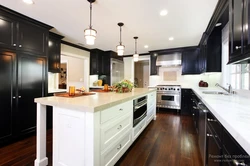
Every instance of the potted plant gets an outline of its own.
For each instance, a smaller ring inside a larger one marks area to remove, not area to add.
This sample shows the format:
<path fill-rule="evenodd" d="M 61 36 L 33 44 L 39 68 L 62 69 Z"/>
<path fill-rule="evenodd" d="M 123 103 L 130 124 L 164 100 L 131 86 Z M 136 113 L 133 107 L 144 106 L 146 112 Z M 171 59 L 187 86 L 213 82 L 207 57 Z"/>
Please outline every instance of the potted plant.
<path fill-rule="evenodd" d="M 116 92 L 120 93 L 131 92 L 134 86 L 132 82 L 126 79 L 123 80 L 119 82 L 114 84 L 113 86 L 116 91 Z"/>

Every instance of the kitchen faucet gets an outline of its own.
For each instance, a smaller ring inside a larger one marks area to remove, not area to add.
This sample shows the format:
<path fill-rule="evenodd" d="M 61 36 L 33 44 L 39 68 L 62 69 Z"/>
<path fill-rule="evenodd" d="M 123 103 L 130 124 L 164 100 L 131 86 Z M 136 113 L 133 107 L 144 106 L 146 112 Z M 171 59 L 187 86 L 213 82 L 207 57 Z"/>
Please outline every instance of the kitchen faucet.
<path fill-rule="evenodd" d="M 231 84 L 227 84 L 229 85 L 228 88 L 228 89 L 224 87 L 217 83 L 216 82 L 215 86 L 218 86 L 230 94 L 234 93 L 234 91 L 232 91 L 232 87 Z"/>

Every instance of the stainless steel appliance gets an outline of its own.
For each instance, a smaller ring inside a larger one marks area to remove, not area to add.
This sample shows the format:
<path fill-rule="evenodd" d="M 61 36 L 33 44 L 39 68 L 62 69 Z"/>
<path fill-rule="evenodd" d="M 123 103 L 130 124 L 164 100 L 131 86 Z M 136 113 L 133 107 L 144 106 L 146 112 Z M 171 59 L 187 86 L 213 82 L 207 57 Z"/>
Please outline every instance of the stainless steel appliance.
<path fill-rule="evenodd" d="M 179 85 L 158 85 L 156 86 L 157 90 L 157 107 L 162 108 L 179 109 L 181 109 L 181 86 Z"/>
<path fill-rule="evenodd" d="M 146 117 L 147 113 L 147 96 L 144 96 L 133 100 L 133 127 L 134 127 L 142 120 Z"/>

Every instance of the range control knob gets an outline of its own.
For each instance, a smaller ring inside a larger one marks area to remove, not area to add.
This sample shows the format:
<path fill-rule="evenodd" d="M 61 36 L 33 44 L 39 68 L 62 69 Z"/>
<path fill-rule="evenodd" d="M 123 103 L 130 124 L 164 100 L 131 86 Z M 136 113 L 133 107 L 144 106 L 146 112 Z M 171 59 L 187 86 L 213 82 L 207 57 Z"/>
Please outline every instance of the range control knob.
<path fill-rule="evenodd" d="M 172 89 L 175 90 L 175 88 Z"/>

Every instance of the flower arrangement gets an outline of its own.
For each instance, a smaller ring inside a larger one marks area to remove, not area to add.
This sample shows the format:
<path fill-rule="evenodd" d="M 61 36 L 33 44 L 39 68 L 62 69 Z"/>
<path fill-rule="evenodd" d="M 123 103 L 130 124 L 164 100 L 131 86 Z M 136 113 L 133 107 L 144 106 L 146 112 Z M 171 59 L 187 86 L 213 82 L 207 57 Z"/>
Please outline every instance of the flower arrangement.
<path fill-rule="evenodd" d="M 123 80 L 122 80 L 119 82 L 114 84 L 113 87 L 116 91 L 116 92 L 121 93 L 127 92 L 131 92 L 134 86 L 134 84 L 130 81 L 126 79 Z"/>

